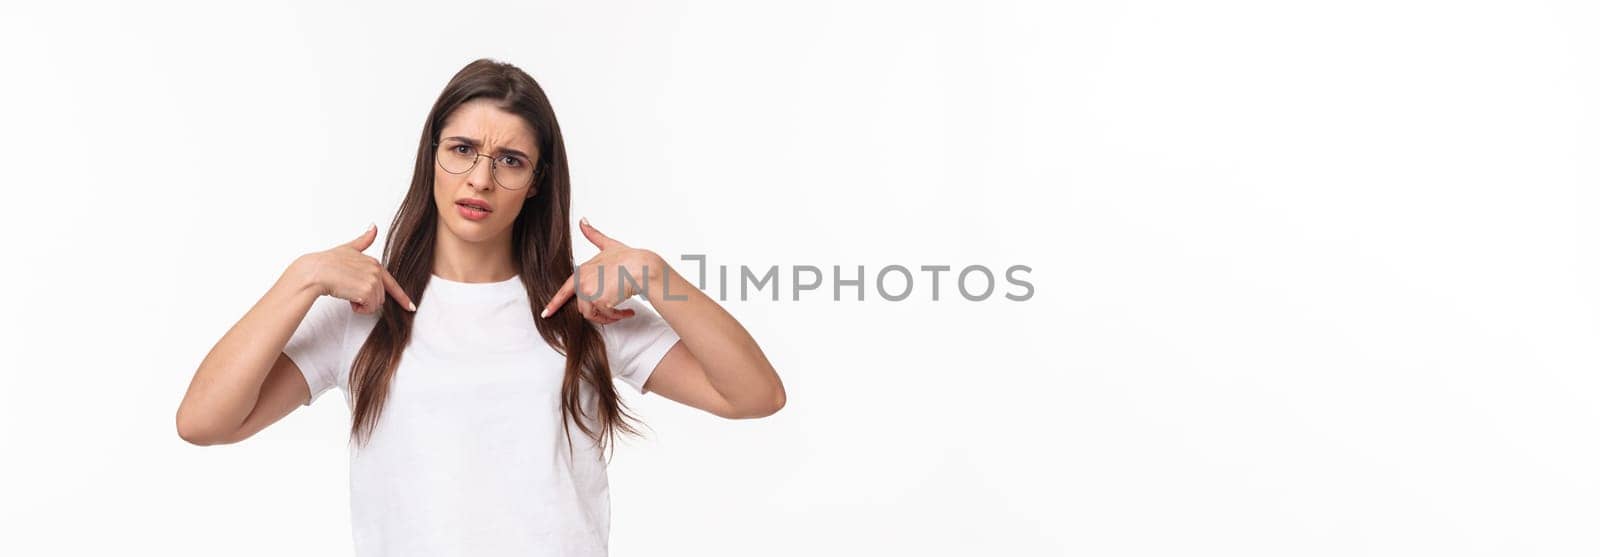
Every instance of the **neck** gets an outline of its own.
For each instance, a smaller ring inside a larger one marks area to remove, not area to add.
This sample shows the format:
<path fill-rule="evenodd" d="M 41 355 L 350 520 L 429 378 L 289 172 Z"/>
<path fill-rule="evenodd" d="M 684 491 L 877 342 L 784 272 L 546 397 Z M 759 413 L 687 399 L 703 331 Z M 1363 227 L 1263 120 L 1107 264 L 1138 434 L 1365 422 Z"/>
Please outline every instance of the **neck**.
<path fill-rule="evenodd" d="M 463 239 L 455 235 L 443 222 L 439 222 L 435 240 L 432 273 L 447 280 L 470 283 L 487 283 L 505 280 L 519 273 L 512 261 L 509 228 L 494 237 L 475 242 Z"/>

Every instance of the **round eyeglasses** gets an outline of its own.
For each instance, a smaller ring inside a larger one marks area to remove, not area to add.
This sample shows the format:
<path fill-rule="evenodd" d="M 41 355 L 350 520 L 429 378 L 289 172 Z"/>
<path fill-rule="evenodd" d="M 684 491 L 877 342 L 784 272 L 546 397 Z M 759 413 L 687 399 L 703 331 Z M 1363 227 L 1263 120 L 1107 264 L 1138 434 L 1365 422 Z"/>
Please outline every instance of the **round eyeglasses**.
<path fill-rule="evenodd" d="M 496 184 L 508 190 L 519 190 L 529 186 L 537 174 L 535 165 L 522 156 L 511 153 L 502 153 L 496 158 L 478 152 L 475 145 L 459 139 L 452 138 L 434 142 L 436 149 L 436 160 L 440 168 L 451 174 L 463 174 L 473 171 L 480 157 L 489 157 L 491 161 L 491 175 Z"/>

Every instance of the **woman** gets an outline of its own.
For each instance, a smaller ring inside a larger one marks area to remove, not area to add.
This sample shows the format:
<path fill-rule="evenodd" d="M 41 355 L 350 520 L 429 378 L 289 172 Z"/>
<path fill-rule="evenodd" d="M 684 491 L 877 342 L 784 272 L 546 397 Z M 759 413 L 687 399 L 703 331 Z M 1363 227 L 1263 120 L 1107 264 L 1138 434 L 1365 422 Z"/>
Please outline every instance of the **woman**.
<path fill-rule="evenodd" d="M 466 65 L 445 87 L 426 119 L 409 190 L 390 227 L 382 263 L 362 253 L 376 239 L 376 226 L 344 245 L 299 257 L 202 361 L 176 414 L 179 436 L 200 446 L 246 439 L 332 387 L 340 387 L 351 410 L 351 512 L 357 555 L 606 555 L 610 516 L 604 453 L 618 431 L 637 433 L 612 380 L 730 419 L 770 416 L 785 404 L 783 384 L 757 344 L 736 320 L 653 253 L 609 238 L 583 220 L 579 229 L 601 252 L 575 269 L 569 232 L 570 186 L 563 140 L 550 103 L 536 81 L 514 66 L 485 59 Z M 636 299 L 641 293 L 660 314 Z"/>

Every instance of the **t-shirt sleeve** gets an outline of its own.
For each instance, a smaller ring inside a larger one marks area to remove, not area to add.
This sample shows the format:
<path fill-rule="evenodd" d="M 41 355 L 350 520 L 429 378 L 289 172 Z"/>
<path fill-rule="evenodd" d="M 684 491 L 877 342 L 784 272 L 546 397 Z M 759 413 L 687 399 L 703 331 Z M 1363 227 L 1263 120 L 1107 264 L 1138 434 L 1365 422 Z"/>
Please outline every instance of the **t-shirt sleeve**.
<path fill-rule="evenodd" d="M 680 337 L 660 315 L 636 296 L 618 304 L 616 309 L 634 309 L 635 315 L 610 324 L 599 325 L 606 345 L 607 355 L 613 377 L 624 381 L 641 394 L 645 393 L 644 384 L 668 351 L 679 341 Z"/>
<path fill-rule="evenodd" d="M 353 312 L 347 301 L 330 296 L 319 296 L 282 350 L 297 366 L 306 380 L 311 394 L 305 405 L 309 405 L 324 392 L 337 384 L 346 326 Z"/>

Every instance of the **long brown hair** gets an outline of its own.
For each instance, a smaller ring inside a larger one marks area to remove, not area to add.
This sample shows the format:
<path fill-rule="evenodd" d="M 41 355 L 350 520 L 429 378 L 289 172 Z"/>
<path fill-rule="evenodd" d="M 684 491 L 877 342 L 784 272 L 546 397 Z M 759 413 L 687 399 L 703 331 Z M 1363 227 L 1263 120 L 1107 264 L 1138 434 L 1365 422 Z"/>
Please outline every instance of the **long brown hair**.
<path fill-rule="evenodd" d="M 532 129 L 538 142 L 534 196 L 524 198 L 522 210 L 512 225 L 512 256 L 528 294 L 530 315 L 536 316 L 574 270 L 569 223 L 570 188 L 568 162 L 560 129 L 548 98 L 535 80 L 514 65 L 483 58 L 467 64 L 449 81 L 429 112 L 419 140 L 413 177 L 408 191 L 389 228 L 382 263 L 417 303 L 423 299 L 431 276 L 439 215 L 433 196 L 435 147 L 445 120 L 455 108 L 474 98 L 495 99 L 498 107 L 521 117 Z M 571 449 L 570 423 L 574 422 L 605 451 L 617 432 L 639 433 L 628 421 L 632 418 L 613 385 L 602 336 L 595 326 L 581 316 L 575 303 L 568 303 L 546 318 L 533 318 L 543 340 L 567 358 L 561 392 L 562 425 Z M 411 336 L 414 314 L 404 310 L 389 296 L 381 309 L 378 322 L 355 357 L 349 381 L 352 404 L 351 436 L 359 445 L 366 444 L 381 415 L 393 376 Z M 582 384 L 593 390 L 597 416 L 583 416 Z"/>

